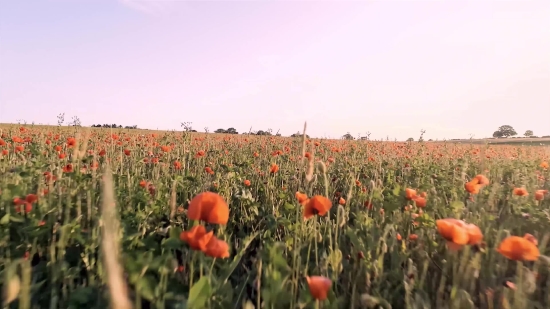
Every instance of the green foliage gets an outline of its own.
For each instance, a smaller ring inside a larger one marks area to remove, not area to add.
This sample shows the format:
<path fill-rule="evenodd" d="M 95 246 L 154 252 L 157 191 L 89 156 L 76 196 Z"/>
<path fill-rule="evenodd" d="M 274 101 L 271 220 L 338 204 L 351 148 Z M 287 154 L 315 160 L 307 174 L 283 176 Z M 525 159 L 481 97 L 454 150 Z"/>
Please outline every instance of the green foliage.
<path fill-rule="evenodd" d="M 499 138 L 502 137 L 509 137 L 517 135 L 517 133 L 512 126 L 508 125 L 503 125 L 498 128 L 498 130 L 493 133 L 493 137 Z"/>
<path fill-rule="evenodd" d="M 549 189 L 550 172 L 540 165 L 547 155 L 543 147 L 476 145 L 454 145 L 442 143 L 401 143 L 343 140 L 306 140 L 306 147 L 315 147 L 313 170 L 302 157 L 302 134 L 296 133 L 295 138 L 270 138 L 270 130 L 256 136 L 214 135 L 195 139 L 190 123 L 184 123 L 185 135 L 175 132 L 143 135 L 139 130 L 122 131 L 114 138 L 111 130 L 93 130 L 62 127 L 22 131 L 17 127 L 3 127 L 0 148 L 0 276 L 4 300 L 9 299 L 11 308 L 109 308 L 111 288 L 102 246 L 105 239 L 101 189 L 107 165 L 112 172 L 117 226 L 117 249 L 106 254 L 117 254 L 127 291 L 117 291 L 128 298 L 134 307 L 151 308 L 402 308 L 500 308 L 503 301 L 510 303 L 510 308 L 550 308 L 548 241 L 550 199 L 534 200 L 534 190 Z M 188 201 L 205 190 L 218 192 L 230 206 L 228 225 L 203 224 L 205 228 L 229 245 L 230 258 L 214 259 L 192 247 L 180 237 L 196 223 L 187 218 Z M 437 219 L 459 218 L 480 228 L 484 236 L 482 243 L 452 252 L 437 229 Z M 505 236 L 530 233 L 538 239 L 541 256 L 537 262 L 511 262 L 495 250 Z M 307 204 L 300 204 L 295 197 L 296 191 L 327 197 L 333 204 L 327 215 L 304 220 L 303 213 Z M 324 276 L 332 281 L 326 300 L 317 302 L 311 295 L 305 276 Z M 477 174 L 484 174 L 491 182 L 471 197 L 463 186 Z M 404 197 L 408 187 L 426 194 L 426 208 Z M 30 210 L 14 205 L 14 198 L 25 199 L 29 193 L 39 197 Z M 75 135 L 86 137 L 86 145 L 68 146 L 66 139 Z M 522 197 L 511 194 L 514 187 L 525 187 L 531 195 Z M 280 168 L 276 173 L 269 173 L 273 162 Z M 15 142 L 14 137 L 33 138 L 25 142 Z M 502 285 L 507 281 L 515 283 L 515 290 Z M 24 146 L 24 151 L 15 152 L 15 146 Z M 97 149 L 105 149 L 105 156 L 100 156 Z M 210 167 L 214 173 L 205 173 L 205 166 Z"/>

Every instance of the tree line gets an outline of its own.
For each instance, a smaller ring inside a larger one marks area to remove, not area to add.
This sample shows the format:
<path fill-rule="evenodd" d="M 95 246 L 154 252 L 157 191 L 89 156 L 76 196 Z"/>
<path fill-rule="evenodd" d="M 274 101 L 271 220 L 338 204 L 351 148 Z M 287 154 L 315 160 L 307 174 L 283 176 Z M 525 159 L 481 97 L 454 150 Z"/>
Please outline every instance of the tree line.
<path fill-rule="evenodd" d="M 493 132 L 492 137 L 495 138 L 503 138 L 514 137 L 518 135 L 517 131 L 510 125 L 503 125 Z M 114 124 L 93 124 L 91 127 L 101 128 L 138 129 L 138 125 L 125 126 Z M 271 128 L 266 130 L 251 131 L 240 133 L 245 134 L 264 136 L 280 136 L 282 135 L 278 132 L 274 134 Z M 233 126 L 227 129 L 219 128 L 212 133 L 233 134 L 240 134 Z M 190 122 L 183 122 L 181 125 L 185 132 L 197 132 L 197 130 L 193 129 Z M 526 138 L 539 138 L 535 136 L 533 130 L 526 130 L 522 136 Z M 80 119 L 75 116 L 72 122 L 68 123 L 69 126 L 80 126 Z M 58 125 L 62 125 L 64 123 L 65 113 L 58 114 Z M 340 137 L 343 139 L 348 140 L 353 140 L 355 139 L 349 132 Z M 301 137 L 303 133 L 297 132 L 289 136 L 292 137 Z M 419 141 L 423 140 L 422 136 L 426 132 L 422 129 Z M 550 138 L 550 135 L 544 135 L 540 138 Z M 406 140 L 410 142 L 414 141 L 413 137 Z M 209 133 L 209 129 L 205 127 L 205 133 Z M 362 139 L 368 139 L 368 136 L 359 138 Z M 306 138 L 310 138 L 308 134 Z"/>
<path fill-rule="evenodd" d="M 493 138 L 504 138 L 513 137 L 519 134 L 516 131 L 512 126 L 508 125 L 501 125 L 497 130 L 493 132 Z M 531 130 L 526 130 L 523 136 L 527 138 L 538 138 L 538 136 L 535 136 L 533 131 Z M 546 138 L 550 137 L 550 135 L 544 135 L 546 136 L 542 136 L 542 138 Z"/>
<path fill-rule="evenodd" d="M 138 129 L 137 125 L 129 126 L 125 126 L 114 124 L 94 124 L 90 126 L 92 127 L 101 128 L 116 128 L 133 129 Z"/>

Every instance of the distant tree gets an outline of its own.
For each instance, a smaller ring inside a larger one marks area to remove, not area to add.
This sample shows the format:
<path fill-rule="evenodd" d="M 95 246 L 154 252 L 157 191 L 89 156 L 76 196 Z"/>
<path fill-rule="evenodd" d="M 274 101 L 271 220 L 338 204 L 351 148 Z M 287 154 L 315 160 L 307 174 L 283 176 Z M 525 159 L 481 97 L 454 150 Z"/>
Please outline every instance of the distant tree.
<path fill-rule="evenodd" d="M 220 128 L 216 130 L 215 129 L 214 133 L 226 133 L 226 130 Z"/>
<path fill-rule="evenodd" d="M 406 140 L 408 142 L 413 142 L 414 140 L 415 139 L 411 137 Z"/>
<path fill-rule="evenodd" d="M 298 132 L 293 134 L 289 137 L 302 137 L 303 135 L 302 133 Z M 306 134 L 306 138 L 310 138 L 309 135 Z"/>
<path fill-rule="evenodd" d="M 231 127 L 227 129 L 226 132 L 228 134 L 238 134 L 237 130 L 235 128 Z"/>
<path fill-rule="evenodd" d="M 341 139 L 350 140 L 354 140 L 354 138 L 349 132 L 347 133 L 341 137 L 343 138 Z"/>
<path fill-rule="evenodd" d="M 192 122 L 183 122 L 182 121 L 181 126 L 184 130 L 186 132 L 196 132 L 196 130 L 193 130 L 192 127 Z"/>
<path fill-rule="evenodd" d="M 78 116 L 73 116 L 72 120 L 73 121 L 67 124 L 69 126 L 75 126 L 79 127 L 81 126 L 81 122 Z"/>
<path fill-rule="evenodd" d="M 421 142 L 425 141 L 424 140 L 423 137 L 426 131 L 427 130 L 421 129 L 420 133 L 421 131 L 421 133 L 418 141 Z"/>
<path fill-rule="evenodd" d="M 270 136 L 273 134 L 269 131 L 270 130 L 266 131 L 260 130 L 256 132 L 255 135 Z"/>
<path fill-rule="evenodd" d="M 534 134 L 532 130 L 527 130 L 524 134 L 525 137 L 532 137 Z"/>
<path fill-rule="evenodd" d="M 65 114 L 64 113 L 60 113 L 57 117 L 58 121 L 58 126 L 62 126 L 64 122 L 65 116 Z"/>
<path fill-rule="evenodd" d="M 508 137 L 517 135 L 517 133 L 513 127 L 509 125 L 503 125 L 498 128 L 498 130 L 493 133 L 493 137 Z"/>

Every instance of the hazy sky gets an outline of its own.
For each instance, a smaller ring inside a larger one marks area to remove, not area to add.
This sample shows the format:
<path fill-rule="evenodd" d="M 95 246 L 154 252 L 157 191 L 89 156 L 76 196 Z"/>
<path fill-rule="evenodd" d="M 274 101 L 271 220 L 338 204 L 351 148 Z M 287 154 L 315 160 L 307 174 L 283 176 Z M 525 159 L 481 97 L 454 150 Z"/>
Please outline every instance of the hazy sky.
<path fill-rule="evenodd" d="M 239 132 L 271 128 L 285 135 L 301 130 L 305 120 L 311 136 L 339 137 L 347 132 L 364 135 L 368 130 L 373 138 L 418 138 L 421 128 L 426 130 L 425 138 L 449 138 L 488 137 L 499 125 L 510 124 L 521 134 L 529 128 L 539 135 L 550 135 L 550 1 L 491 0 L 465 1 L 292 1 L 272 0 L 231 1 L 33 0 L 0 0 L 0 122 L 15 122 L 20 119 L 28 122 L 56 124 L 58 114 L 64 112 L 68 120 L 76 114 L 85 126 L 97 123 L 115 123 L 153 129 L 180 129 L 180 122 L 191 121 L 196 130 L 235 127 Z"/>

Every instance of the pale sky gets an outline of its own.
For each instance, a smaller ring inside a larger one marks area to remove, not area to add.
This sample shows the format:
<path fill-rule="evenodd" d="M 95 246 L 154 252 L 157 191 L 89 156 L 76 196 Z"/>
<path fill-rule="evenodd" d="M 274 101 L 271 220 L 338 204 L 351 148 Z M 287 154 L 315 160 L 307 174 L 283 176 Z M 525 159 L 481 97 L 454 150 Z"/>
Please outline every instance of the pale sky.
<path fill-rule="evenodd" d="M 152 129 L 180 129 L 180 122 L 191 121 L 195 130 L 235 127 L 239 131 L 272 129 L 288 135 L 302 129 L 305 120 L 311 137 L 337 137 L 349 132 L 354 136 L 371 132 L 371 138 L 418 138 L 421 128 L 426 130 L 425 139 L 488 137 L 501 125 L 511 124 L 520 135 L 530 128 L 537 135 L 550 135 L 550 1 L 490 0 L 468 1 L 290 1 L 274 0 L 230 1 L 34 0 L 0 0 L 0 123 L 22 121 L 56 124 L 58 114 L 64 112 L 67 120 L 76 115 L 84 125 L 114 123 Z"/>

